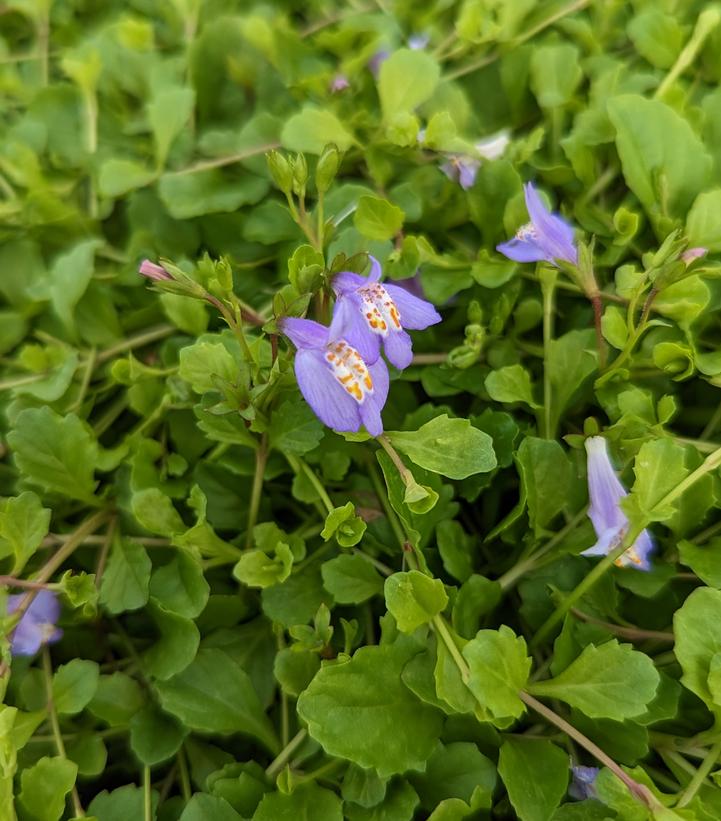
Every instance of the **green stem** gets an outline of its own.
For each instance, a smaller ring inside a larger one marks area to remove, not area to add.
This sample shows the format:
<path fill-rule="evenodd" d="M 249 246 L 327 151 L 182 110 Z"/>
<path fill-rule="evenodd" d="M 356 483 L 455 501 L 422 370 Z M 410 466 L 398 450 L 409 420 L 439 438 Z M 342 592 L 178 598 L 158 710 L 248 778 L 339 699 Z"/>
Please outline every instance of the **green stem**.
<path fill-rule="evenodd" d="M 370 479 L 379 500 L 388 520 L 401 548 L 403 548 L 406 541 L 404 532 L 397 515 L 393 509 L 388 498 L 387 490 L 380 476 L 379 471 L 375 464 L 369 460 L 368 465 Z"/>
<path fill-rule="evenodd" d="M 256 451 L 256 462 L 249 506 L 247 527 L 245 543 L 246 550 L 250 548 L 253 540 L 253 529 L 256 524 L 262 495 L 263 481 L 268 455 L 268 445 L 267 434 L 263 433 L 259 445 Z"/>
<path fill-rule="evenodd" d="M 283 768 L 294 752 L 303 742 L 307 735 L 307 730 L 303 728 L 291 739 L 266 769 L 265 774 L 271 779 L 275 777 Z"/>
<path fill-rule="evenodd" d="M 388 438 L 386 434 L 382 434 L 375 439 L 384 449 L 397 469 L 401 478 L 406 485 L 410 482 L 414 482 L 415 480 L 411 472 L 406 466 Z"/>
<path fill-rule="evenodd" d="M 131 336 L 99 353 L 97 357 L 98 365 L 109 360 L 126 351 L 141 347 L 169 336 L 175 332 L 175 327 L 170 325 L 159 325 L 151 328 L 135 336 Z"/>
<path fill-rule="evenodd" d="M 569 595 L 564 598 L 544 623 L 531 641 L 529 646 L 534 647 L 547 638 L 579 599 L 588 592 L 626 550 L 632 546 L 645 527 L 655 519 L 656 511 L 662 510 L 670 505 L 705 475 L 717 469 L 721 463 L 721 447 L 707 457 L 701 465 L 691 473 L 652 507 L 648 514 L 629 530 L 619 546 L 612 551 L 600 561 Z"/>
<path fill-rule="evenodd" d="M 168 175 L 177 176 L 182 176 L 234 164 L 246 159 L 256 156 L 264 154 L 280 147 L 280 142 L 272 142 L 250 148 L 243 151 L 212 159 L 201 161 L 180 170 L 168 172 Z"/>
<path fill-rule="evenodd" d="M 52 664 L 48 647 L 44 646 L 42 656 L 42 662 L 47 698 L 47 709 L 52 731 L 54 742 L 59 756 L 64 759 L 67 759 L 66 751 L 56 709 L 54 704 L 52 687 L 53 679 L 53 675 Z M 73 805 L 74 815 L 81 818 L 86 816 L 85 815 L 76 786 L 74 784 L 71 791 L 71 798 Z"/>
<path fill-rule="evenodd" d="M 612 759 L 599 747 L 593 742 L 560 716 L 528 693 L 521 691 L 519 695 L 522 701 L 557 727 L 592 755 L 612 772 L 629 790 L 634 796 L 651 809 L 661 808 L 661 804 L 646 786 L 637 782 L 632 778 Z"/>
<path fill-rule="evenodd" d="M 575 608 L 571 608 L 571 614 L 575 617 L 584 622 L 602 627 L 609 632 L 620 637 L 633 641 L 638 641 L 653 640 L 673 643 L 676 639 L 672 632 L 657 631 L 644 629 L 635 627 L 627 627 L 603 621 Z"/>
<path fill-rule="evenodd" d="M 555 287 L 557 276 L 555 269 L 544 269 L 540 275 L 543 300 L 543 336 L 544 358 L 544 403 L 543 407 L 544 433 L 545 438 L 550 439 L 556 438 L 552 419 L 552 391 L 550 361 L 550 350 L 553 334 L 553 322 Z"/>
<path fill-rule="evenodd" d="M 181 791 L 183 798 L 186 803 L 189 802 L 192 796 L 192 789 L 188 765 L 184 746 L 181 746 L 177 754 L 178 769 Z"/>
<path fill-rule="evenodd" d="M 721 740 L 711 748 L 692 778 L 676 805 L 678 809 L 685 807 L 691 802 L 700 788 L 721 754 Z"/>
<path fill-rule="evenodd" d="M 721 18 L 718 8 L 708 8 L 699 15 L 691 38 L 681 52 L 666 76 L 655 92 L 654 98 L 662 98 L 677 79 L 692 64 L 706 39 L 717 26 Z"/>
<path fill-rule="evenodd" d="M 304 473 L 311 483 L 329 514 L 335 509 L 323 485 L 313 470 L 304 461 L 297 457 L 290 454 L 285 454 L 287 461 L 296 474 Z"/>
<path fill-rule="evenodd" d="M 455 663 L 461 676 L 463 683 L 467 685 L 470 677 L 470 670 L 457 645 L 453 638 L 443 617 L 439 614 L 434 617 L 431 623 L 435 631 L 444 643 Z"/>
<path fill-rule="evenodd" d="M 150 767 L 146 765 L 143 768 L 143 779 L 144 801 L 144 821 L 153 821 L 152 802 L 152 785 L 150 771 Z"/>

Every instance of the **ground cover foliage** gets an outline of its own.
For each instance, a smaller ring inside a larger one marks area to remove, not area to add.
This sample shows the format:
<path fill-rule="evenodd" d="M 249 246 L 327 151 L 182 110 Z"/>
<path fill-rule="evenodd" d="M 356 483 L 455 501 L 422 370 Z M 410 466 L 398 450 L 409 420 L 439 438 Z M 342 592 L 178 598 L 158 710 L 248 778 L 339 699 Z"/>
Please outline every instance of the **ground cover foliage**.
<path fill-rule="evenodd" d="M 721 528 L 719 524 L 721 160 L 721 12 L 707 2 L 479 0 L 307 2 L 9 0 L 0 14 L 0 290 L 1 414 L 0 567 L 4 587 L 0 735 L 0 818 L 39 821 L 70 819 L 394 821 L 519 818 L 523 821 L 714 820 L 720 817 Z M 413 333 L 414 359 L 391 377 L 382 437 L 330 431 L 301 397 L 294 372 L 295 347 L 282 332 L 286 316 L 330 322 L 334 274 L 369 271 L 369 253 L 379 261 L 386 281 L 403 283 L 437 307 L 443 321 Z M 523 185 L 528 182 L 576 231 L 577 260 L 517 263 L 495 250 L 529 221 Z M 598 541 L 588 511 L 586 438 L 602 435 L 629 496 L 615 499 L 623 527 L 599 557 L 580 556 Z M 655 541 L 647 573 L 623 558 L 645 528 Z"/>

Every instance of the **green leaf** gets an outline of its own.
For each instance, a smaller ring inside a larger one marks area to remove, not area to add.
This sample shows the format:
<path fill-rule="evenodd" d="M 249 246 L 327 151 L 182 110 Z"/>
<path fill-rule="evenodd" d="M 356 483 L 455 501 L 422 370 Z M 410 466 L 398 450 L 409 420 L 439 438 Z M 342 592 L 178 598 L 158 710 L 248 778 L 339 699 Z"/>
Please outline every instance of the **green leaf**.
<path fill-rule="evenodd" d="M 325 663 L 297 702 L 298 715 L 307 723 L 310 735 L 321 744 L 329 755 L 345 758 L 365 768 L 375 768 L 382 777 L 420 768 L 431 754 L 441 730 L 442 718 L 439 711 L 419 701 L 401 682 L 401 671 L 416 651 L 398 644 L 390 646 L 366 646 L 357 650 L 351 659 Z M 384 739 L 380 745 L 376 739 Z"/>
<path fill-rule="evenodd" d="M 43 507 L 41 501 L 35 493 L 27 491 L 18 496 L 0 501 L 0 557 L 7 556 L 13 557 L 13 575 L 18 575 L 41 544 L 49 529 L 51 511 Z"/>
<path fill-rule="evenodd" d="M 223 734 L 242 733 L 254 737 L 273 753 L 279 752 L 279 745 L 272 725 L 265 714 L 250 679 L 243 669 L 229 656 L 219 649 L 209 648 L 200 650 L 192 663 L 179 674 L 167 681 L 158 682 L 156 686 L 163 708 L 177 717 L 191 730 Z"/>
<path fill-rule="evenodd" d="M 129 821 L 129 819 L 140 819 L 144 817 L 144 791 L 142 787 L 138 787 L 133 784 L 129 784 L 118 788 L 110 792 L 104 790 L 96 795 L 87 808 L 87 815 L 97 819 L 97 821 Z M 151 797 L 151 808 L 154 816 L 158 801 L 158 794 L 152 790 Z"/>
<path fill-rule="evenodd" d="M 111 614 L 115 615 L 125 611 L 138 609 L 147 603 L 149 595 L 150 576 L 152 564 L 145 548 L 137 542 L 122 538 L 118 538 L 114 541 L 106 569 L 101 580 L 99 601 Z"/>
<path fill-rule="evenodd" d="M 357 208 L 354 215 L 354 222 L 355 226 L 361 234 L 369 239 L 381 241 L 390 240 L 400 232 L 405 216 L 404 212 L 397 206 L 382 198 L 368 195 L 359 197 Z"/>
<path fill-rule="evenodd" d="M 202 567 L 198 558 L 189 551 L 180 549 L 171 561 L 154 571 L 149 586 L 149 593 L 169 611 L 188 618 L 195 618 L 202 612 L 208 600 L 210 588 L 204 576 Z"/>
<path fill-rule="evenodd" d="M 461 582 L 465 582 L 473 574 L 473 554 L 472 541 L 465 532 L 459 522 L 452 520 L 440 521 L 436 529 L 436 535 L 439 553 L 443 562 L 443 566 L 448 573 Z"/>
<path fill-rule="evenodd" d="M 280 584 L 290 577 L 294 559 L 292 551 L 287 544 L 280 542 L 275 546 L 274 555 L 270 556 L 265 550 L 250 550 L 244 553 L 233 569 L 233 576 L 244 584 L 250 587 L 265 588 Z"/>
<path fill-rule="evenodd" d="M 497 465 L 491 437 L 484 432 L 472 426 L 468 419 L 450 418 L 444 414 L 432 419 L 415 432 L 390 431 L 386 434 L 396 448 L 406 455 L 416 464 L 426 469 L 453 479 L 462 479 L 474 474 L 488 472 Z"/>
<path fill-rule="evenodd" d="M 134 190 L 144 187 L 152 182 L 157 175 L 154 171 L 135 161 L 116 158 L 111 158 L 104 161 L 100 167 L 98 179 L 98 191 L 102 197 L 113 198 L 118 198 Z"/>
<path fill-rule="evenodd" d="M 566 505 L 570 489 L 571 469 L 567 456 L 558 442 L 529 436 L 524 439 L 517 452 L 516 459 L 527 504 L 530 523 L 536 535 L 540 536 Z"/>
<path fill-rule="evenodd" d="M 94 271 L 94 258 L 96 250 L 101 243 L 95 239 L 90 239 L 79 243 L 57 257 L 50 271 L 50 297 L 55 311 L 68 332 L 75 335 L 75 326 L 74 309 L 85 292 L 89 284 Z"/>
<path fill-rule="evenodd" d="M 716 537 L 701 545 L 697 545 L 689 541 L 683 540 L 678 543 L 678 549 L 681 563 L 691 568 L 696 575 L 707 585 L 721 590 L 721 538 Z"/>
<path fill-rule="evenodd" d="M 60 757 L 42 757 L 32 766 L 24 770 L 20 777 L 21 789 L 18 799 L 20 806 L 33 821 L 59 821 L 65 810 L 65 797 L 74 786 L 77 773 L 77 764 Z"/>
<path fill-rule="evenodd" d="M 522 365 L 516 364 L 498 369 L 489 373 L 485 380 L 485 387 L 491 399 L 498 402 L 505 403 L 523 402 L 533 409 L 539 407 L 533 398 L 533 394 L 530 374 Z"/>
<path fill-rule="evenodd" d="M 96 662 L 76 658 L 58 668 L 54 674 L 52 682 L 53 703 L 58 714 L 75 714 L 81 712 L 93 698 L 97 690 L 99 682 L 99 667 Z"/>
<path fill-rule="evenodd" d="M 195 392 L 199 394 L 218 390 L 214 377 L 218 377 L 230 384 L 234 384 L 238 376 L 238 366 L 233 356 L 223 343 L 203 341 L 182 348 L 179 357 L 179 375 L 190 384 Z"/>
<path fill-rule="evenodd" d="M 152 766 L 167 760 L 176 754 L 182 743 L 187 732 L 177 720 L 158 709 L 154 704 L 148 704 L 136 713 L 130 721 L 130 744 L 131 748 L 140 761 L 147 766 Z"/>
<path fill-rule="evenodd" d="M 412 775 L 411 780 L 419 794 L 423 808 L 431 812 L 443 800 L 450 798 L 459 798 L 476 809 L 490 809 L 496 781 L 496 769 L 492 761 L 480 752 L 475 744 L 468 742 L 453 742 L 445 746 L 441 744 L 427 762 L 425 772 L 421 775 Z"/>
<path fill-rule="evenodd" d="M 541 108 L 552 109 L 567 105 L 570 101 L 583 76 L 580 66 L 580 56 L 578 48 L 570 43 L 543 45 L 533 49 L 530 65 L 531 73 L 531 86 Z"/>
<path fill-rule="evenodd" d="M 624 506 L 626 512 L 649 518 L 653 521 L 663 521 L 673 515 L 674 506 L 656 507 L 666 494 L 673 489 L 684 479 L 688 472 L 685 462 L 686 456 L 684 448 L 669 438 L 646 441 L 639 451 L 634 462 L 634 472 L 636 477 L 628 503 L 628 507 Z"/>
<path fill-rule="evenodd" d="M 27 479 L 45 489 L 78 500 L 86 501 L 94 500 L 95 479 L 94 472 L 98 457 L 98 446 L 85 424 L 73 413 L 62 417 L 46 406 L 41 408 L 29 408 L 20 412 L 8 437 L 17 466 Z"/>
<path fill-rule="evenodd" d="M 181 132 L 192 113 L 195 101 L 195 93 L 192 89 L 179 86 L 165 86 L 157 90 L 147 105 L 148 119 L 154 136 L 156 161 L 158 168 L 162 168 L 165 164 L 171 144 L 177 135 Z"/>
<path fill-rule="evenodd" d="M 312 783 L 298 785 L 293 792 L 287 795 L 279 792 L 267 793 L 261 801 L 253 816 L 252 821 L 343 821 L 342 803 L 335 793 Z"/>
<path fill-rule="evenodd" d="M 653 8 L 648 8 L 640 12 L 629 24 L 627 31 L 639 54 L 656 68 L 667 69 L 673 65 L 677 58 L 684 43 L 684 31 L 678 20 L 672 15 L 664 13 L 661 9 Z"/>
<path fill-rule="evenodd" d="M 429 623 L 433 618 L 444 610 L 448 603 L 448 597 L 441 581 L 430 577 L 416 570 L 394 574 L 385 580 L 384 591 L 387 608 L 395 618 L 401 632 L 411 633 L 420 625 Z"/>
<path fill-rule="evenodd" d="M 521 821 L 549 821 L 560 803 L 566 791 L 570 771 L 568 754 L 551 742 L 539 739 L 506 738 L 500 750 L 498 769 L 507 791 L 511 803 Z"/>
<path fill-rule="evenodd" d="M 226 800 L 221 797 L 204 793 L 195 793 L 186 805 L 178 821 L 242 821 L 241 817 Z"/>
<path fill-rule="evenodd" d="M 322 564 L 321 571 L 324 586 L 338 604 L 358 604 L 383 593 L 383 579 L 370 561 L 359 555 L 341 555 Z"/>
<path fill-rule="evenodd" d="M 355 514 L 355 507 L 351 501 L 344 506 L 336 508 L 330 512 L 326 518 L 324 528 L 321 532 L 322 538 L 327 541 L 334 536 L 341 547 L 352 547 L 360 541 L 366 529 L 366 523 Z"/>
<path fill-rule="evenodd" d="M 305 401 L 285 400 L 273 413 L 268 431 L 270 445 L 278 451 L 302 455 L 316 448 L 324 436 L 324 427 Z"/>
<path fill-rule="evenodd" d="M 379 75 L 378 88 L 384 119 L 390 120 L 399 113 L 414 111 L 420 105 L 432 96 L 440 77 L 440 69 L 436 60 L 427 52 L 402 48 L 395 52 L 382 63 Z"/>
<path fill-rule="evenodd" d="M 708 588 L 698 588 L 689 595 L 682 607 L 675 612 L 673 621 L 675 641 L 674 652 L 683 672 L 681 681 L 685 687 L 694 693 L 711 709 L 721 714 L 721 704 L 717 703 L 708 683 L 714 659 L 721 651 L 721 637 L 716 630 L 708 629 L 710 625 L 718 624 L 721 617 L 721 591 Z"/>
<path fill-rule="evenodd" d="M 288 119 L 281 132 L 281 144 L 286 148 L 293 151 L 320 155 L 329 143 L 335 144 L 341 152 L 347 151 L 356 140 L 332 111 L 307 104 L 300 112 L 295 114 Z"/>
<path fill-rule="evenodd" d="M 619 721 L 642 714 L 653 699 L 659 684 L 659 676 L 651 659 L 643 653 L 633 650 L 630 645 L 619 645 L 615 639 L 599 646 L 587 645 L 579 657 L 554 679 L 532 683 L 528 688 L 533 694 L 561 700 L 578 709 L 591 718 L 607 718 Z"/>
<path fill-rule="evenodd" d="M 368 807 L 346 802 L 344 808 L 348 821 L 412 821 L 415 810 L 419 803 L 417 794 L 406 780 L 397 780 L 390 785 L 385 796 L 382 801 Z"/>
<path fill-rule="evenodd" d="M 198 629 L 192 620 L 168 611 L 158 602 L 151 600 L 150 612 L 159 634 L 158 638 L 152 646 L 144 652 L 142 658 L 145 669 L 149 675 L 162 680 L 168 679 L 185 669 L 194 659 L 199 644 L 200 636 Z"/>
<path fill-rule="evenodd" d="M 216 169 L 209 169 L 183 174 L 167 173 L 161 177 L 158 187 L 159 195 L 168 212 L 174 219 L 185 220 L 210 214 L 233 212 L 242 206 L 257 203 L 266 193 L 270 184 L 266 179 L 246 171 L 232 173 Z"/>
<path fill-rule="evenodd" d="M 174 507 L 170 498 L 157 488 L 151 487 L 133 493 L 131 501 L 132 512 L 139 524 L 151 532 L 163 536 L 172 536 L 187 530 L 178 512 Z"/>
<path fill-rule="evenodd" d="M 145 702 L 145 695 L 143 690 L 137 682 L 127 674 L 120 672 L 116 672 L 111 675 L 101 675 L 95 692 L 88 706 L 90 712 L 111 726 L 125 726 Z"/>
<path fill-rule="evenodd" d="M 721 188 L 716 188 L 698 195 L 693 204 L 687 218 L 686 227 L 686 233 L 690 246 L 699 246 L 704 247 L 711 251 L 721 251 Z"/>
<path fill-rule="evenodd" d="M 470 675 L 467 685 L 482 706 L 490 712 L 496 720 L 504 723 L 509 719 L 518 718 L 526 708 L 518 695 L 525 688 L 531 667 L 531 660 L 527 654 L 526 641 L 521 637 L 517 637 L 509 627 L 503 625 L 497 630 L 482 630 L 463 648 L 462 653 L 469 666 Z"/>
<path fill-rule="evenodd" d="M 616 131 L 616 142 L 626 182 L 652 217 L 666 212 L 670 215 L 684 217 L 696 196 L 707 186 L 711 168 L 711 158 L 687 121 L 661 101 L 648 99 L 636 94 L 625 94 L 609 99 L 608 112 Z"/>

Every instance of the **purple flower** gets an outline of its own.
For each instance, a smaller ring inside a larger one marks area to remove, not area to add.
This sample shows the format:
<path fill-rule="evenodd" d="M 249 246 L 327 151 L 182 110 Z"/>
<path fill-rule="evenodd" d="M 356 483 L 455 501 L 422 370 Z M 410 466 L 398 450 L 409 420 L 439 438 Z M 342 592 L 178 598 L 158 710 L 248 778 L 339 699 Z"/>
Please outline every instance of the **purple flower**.
<path fill-rule="evenodd" d="M 335 75 L 330 85 L 330 91 L 333 93 L 337 93 L 346 89 L 350 87 L 350 83 L 347 76 L 343 72 Z"/>
<path fill-rule="evenodd" d="M 573 228 L 557 215 L 552 213 L 546 208 L 532 184 L 528 182 L 524 187 L 526 204 L 530 218 L 530 222 L 521 227 L 514 238 L 497 246 L 497 250 L 512 260 L 519 262 L 529 262 L 546 261 L 555 265 L 559 259 L 577 266 L 578 262 L 578 252 L 575 244 Z"/>
<path fill-rule="evenodd" d="M 60 612 L 60 606 L 55 593 L 44 589 L 38 592 L 28 608 L 21 617 L 13 632 L 11 642 L 11 653 L 16 656 L 32 656 L 44 645 L 58 641 L 62 635 L 62 630 L 56 627 Z M 7 606 L 8 615 L 15 612 L 28 594 L 8 595 Z"/>
<path fill-rule="evenodd" d="M 390 52 L 386 49 L 380 49 L 373 54 L 368 62 L 368 67 L 372 74 L 376 77 L 378 76 L 382 63 L 390 57 Z"/>
<path fill-rule="evenodd" d="M 378 359 L 382 341 L 386 356 L 393 365 L 400 369 L 407 367 L 412 361 L 412 340 L 404 329 L 421 330 L 442 320 L 440 315 L 430 303 L 413 295 L 397 285 L 380 283 L 381 267 L 377 259 L 371 256 L 371 271 L 368 277 L 349 272 L 341 272 L 332 280 L 332 286 L 337 298 L 330 330 L 331 338 L 343 337 L 357 350 L 366 362 L 372 363 Z"/>
<path fill-rule="evenodd" d="M 607 555 L 619 545 L 627 532 L 629 524 L 628 520 L 619 503 L 628 494 L 617 477 L 609 457 L 606 440 L 600 436 L 594 436 L 586 439 L 588 485 L 590 502 L 588 515 L 591 520 L 598 539 L 595 545 L 584 551 L 581 555 L 592 556 Z M 653 542 L 648 531 L 644 530 L 629 549 L 616 560 L 617 566 L 632 566 L 644 570 L 651 570 L 648 555 L 653 550 Z"/>
<path fill-rule="evenodd" d="M 477 174 L 481 164 L 480 160 L 471 157 L 460 155 L 453 155 L 445 162 L 440 165 L 440 170 L 451 180 L 460 184 L 464 190 L 468 190 L 474 185 Z"/>
<path fill-rule="evenodd" d="M 692 247 L 694 248 L 689 248 L 681 254 L 680 258 L 687 266 L 699 259 L 704 257 L 708 253 L 708 249 L 704 247 Z"/>
<path fill-rule="evenodd" d="M 572 780 L 568 792 L 574 798 L 581 800 L 596 797 L 595 781 L 600 771 L 598 767 L 580 766 L 572 766 Z"/>
<path fill-rule="evenodd" d="M 172 280 L 173 278 L 163 267 L 154 263 L 147 259 L 144 259 L 139 268 L 139 273 L 147 278 L 158 281 L 163 280 Z"/>
<path fill-rule="evenodd" d="M 427 33 L 418 33 L 410 36 L 407 42 L 408 48 L 412 50 L 424 50 L 428 45 L 430 41 L 430 35 Z"/>
<path fill-rule="evenodd" d="M 334 430 L 357 432 L 363 424 L 372 436 L 379 436 L 383 431 L 381 412 L 388 394 L 389 377 L 386 365 L 377 355 L 374 363 L 367 363 L 359 352 L 345 338 L 332 334 L 330 329 L 311 320 L 295 318 L 286 318 L 280 322 L 281 331 L 296 345 L 295 372 L 301 393 L 320 420 Z"/>

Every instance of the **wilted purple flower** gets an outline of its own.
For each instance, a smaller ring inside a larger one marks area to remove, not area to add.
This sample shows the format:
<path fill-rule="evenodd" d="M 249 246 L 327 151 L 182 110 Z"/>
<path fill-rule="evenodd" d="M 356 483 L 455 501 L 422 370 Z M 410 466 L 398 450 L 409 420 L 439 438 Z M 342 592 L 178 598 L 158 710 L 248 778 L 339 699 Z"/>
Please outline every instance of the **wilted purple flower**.
<path fill-rule="evenodd" d="M 428 45 L 430 41 L 430 35 L 427 33 L 417 33 L 409 36 L 407 43 L 409 49 L 414 50 L 424 50 Z"/>
<path fill-rule="evenodd" d="M 606 555 L 619 546 L 627 531 L 629 522 L 619 503 L 628 494 L 617 477 L 609 457 L 606 440 L 600 436 L 594 436 L 586 439 L 588 485 L 590 502 L 588 515 L 592 522 L 598 539 L 595 545 L 584 551 L 581 555 L 592 556 Z M 629 549 L 616 560 L 617 566 L 631 566 L 644 570 L 651 570 L 648 555 L 653 550 L 653 543 L 650 535 L 645 529 Z"/>
<path fill-rule="evenodd" d="M 44 645 L 58 641 L 62 635 L 62 630 L 56 627 L 60 612 L 60 606 L 55 593 L 44 589 L 38 592 L 14 629 L 11 640 L 11 651 L 14 656 L 32 656 Z M 17 610 L 27 594 L 8 595 L 7 606 L 8 616 Z"/>
<path fill-rule="evenodd" d="M 368 67 L 372 74 L 376 77 L 378 76 L 382 63 L 390 56 L 390 52 L 386 49 L 380 49 L 373 54 L 368 62 Z"/>
<path fill-rule="evenodd" d="M 498 250 L 510 259 L 519 262 L 529 262 L 546 261 L 555 265 L 559 259 L 577 266 L 578 262 L 578 252 L 575 244 L 573 228 L 557 215 L 552 213 L 546 208 L 532 184 L 528 182 L 524 187 L 526 204 L 530 218 L 530 222 L 521 227 L 514 238 L 497 246 Z"/>
<path fill-rule="evenodd" d="M 463 189 L 467 190 L 471 188 L 475 182 L 476 177 L 481 164 L 480 160 L 468 156 L 460 155 L 453 155 L 446 161 L 440 165 L 441 171 L 451 180 L 460 184 Z"/>
<path fill-rule="evenodd" d="M 358 350 L 365 361 L 374 362 L 379 358 L 381 341 L 389 361 L 399 369 L 407 367 L 412 361 L 412 340 L 404 329 L 420 330 L 441 321 L 441 317 L 431 303 L 417 297 L 397 285 L 380 283 L 381 267 L 377 259 L 371 256 L 371 271 L 368 277 L 345 271 L 334 277 L 332 286 L 337 298 L 330 331 L 332 339 L 342 337 Z"/>
<path fill-rule="evenodd" d="M 475 148 L 482 158 L 489 160 L 494 160 L 501 157 L 510 143 L 510 136 L 507 129 L 504 129 L 475 143 Z"/>
<path fill-rule="evenodd" d="M 376 361 L 368 364 L 361 355 L 345 338 L 331 333 L 329 328 L 311 320 L 296 318 L 285 318 L 280 324 L 281 331 L 289 337 L 298 350 L 295 359 L 295 372 L 302 395 L 322 422 L 335 430 L 357 432 L 363 424 L 371 435 L 378 436 L 383 432 L 381 413 L 388 394 L 389 376 L 385 363 L 376 356 Z"/>
<path fill-rule="evenodd" d="M 144 259 L 139 268 L 139 273 L 147 278 L 158 281 L 161 280 L 172 280 L 173 278 L 163 267 L 154 263 L 147 259 Z"/>
<path fill-rule="evenodd" d="M 574 798 L 581 800 L 596 797 L 595 781 L 600 771 L 598 767 L 582 766 L 572 766 L 572 780 L 568 792 Z"/>
<path fill-rule="evenodd" d="M 689 248 L 681 254 L 681 259 L 687 266 L 699 259 L 703 257 L 708 253 L 708 249 L 704 247 L 692 247 L 694 248 Z"/>
<path fill-rule="evenodd" d="M 348 77 L 342 73 L 337 73 L 331 82 L 330 87 L 330 91 L 333 93 L 337 93 L 346 89 L 350 87 L 350 83 Z"/>

